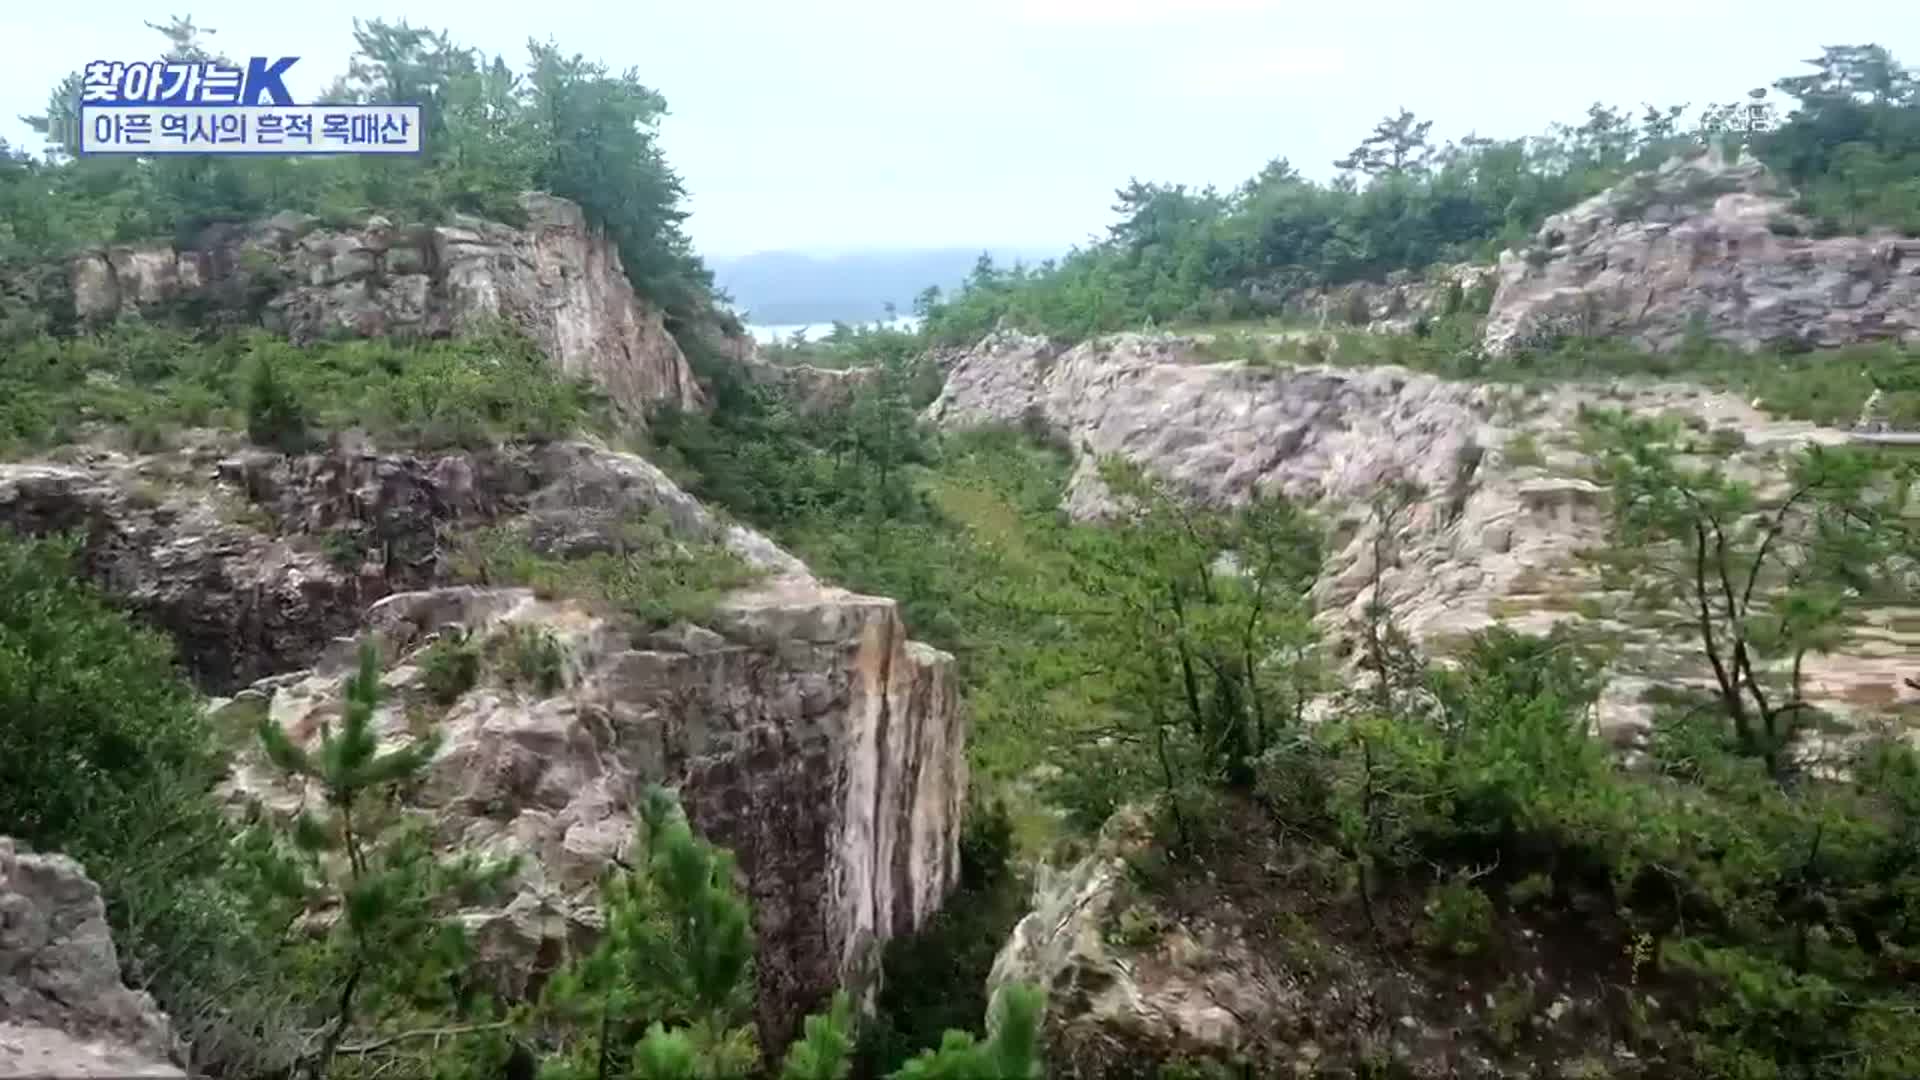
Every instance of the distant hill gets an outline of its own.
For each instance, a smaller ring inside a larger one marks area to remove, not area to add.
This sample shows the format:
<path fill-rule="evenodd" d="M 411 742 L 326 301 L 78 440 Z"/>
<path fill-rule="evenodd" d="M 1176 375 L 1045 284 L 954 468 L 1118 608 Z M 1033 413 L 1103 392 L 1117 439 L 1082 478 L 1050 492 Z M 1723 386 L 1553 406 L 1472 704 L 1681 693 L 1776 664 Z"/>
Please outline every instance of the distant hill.
<path fill-rule="evenodd" d="M 953 248 L 891 251 L 862 251 L 828 255 L 793 252 L 765 252 L 742 256 L 708 257 L 719 286 L 732 296 L 734 304 L 753 323 L 763 325 L 811 324 L 835 321 L 862 322 L 882 318 L 890 301 L 900 313 L 910 313 L 915 296 L 931 284 L 948 291 L 965 279 L 982 250 Z M 1059 253 L 1014 249 L 999 249 L 990 251 L 998 263 L 1033 262 Z"/>

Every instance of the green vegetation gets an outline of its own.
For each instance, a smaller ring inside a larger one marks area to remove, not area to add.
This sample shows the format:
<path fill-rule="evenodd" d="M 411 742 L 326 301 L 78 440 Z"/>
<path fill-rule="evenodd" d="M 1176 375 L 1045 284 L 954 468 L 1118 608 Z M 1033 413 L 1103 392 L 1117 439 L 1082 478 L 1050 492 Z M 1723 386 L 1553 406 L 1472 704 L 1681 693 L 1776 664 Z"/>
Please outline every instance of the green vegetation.
<path fill-rule="evenodd" d="M 182 426 L 243 428 L 255 442 L 290 451 L 304 448 L 325 431 L 360 429 L 389 444 L 428 448 L 487 446 L 506 439 L 546 440 L 609 424 L 602 400 L 584 383 L 559 375 L 530 340 L 504 332 L 430 342 L 332 341 L 301 348 L 261 332 L 222 334 L 205 340 L 185 331 L 132 322 L 99 333 L 63 338 L 38 336 L 0 349 L 0 447 L 19 452 L 72 441 L 96 426 L 144 430 L 155 443 Z"/>
<path fill-rule="evenodd" d="M 423 685 L 432 701 L 441 706 L 450 705 L 478 682 L 481 658 L 480 652 L 466 631 L 455 628 L 442 635 L 422 652 L 418 661 L 422 674 Z"/>
<path fill-rule="evenodd" d="M 1273 298 L 1301 289 L 1364 280 L 1464 259 L 1489 260 L 1504 248 L 1523 249 L 1544 218 L 1674 155 L 1704 146 L 1709 136 L 1685 120 L 1685 107 L 1647 108 L 1638 116 L 1595 103 L 1582 121 L 1534 138 L 1490 139 L 1473 136 L 1435 148 L 1428 141 L 1429 124 L 1404 111 L 1383 121 L 1338 166 L 1348 172 L 1330 185 L 1307 180 L 1283 157 L 1231 192 L 1132 181 L 1115 193 L 1118 221 L 1101 241 L 1035 267 L 999 267 L 983 257 L 964 286 L 945 298 L 931 289 L 918 304 L 933 342 L 969 345 L 1004 320 L 1024 329 L 1072 339 L 1149 324 L 1220 321 L 1268 313 Z M 1920 94 L 1920 80 L 1877 45 L 1827 48 L 1807 73 L 1774 84 L 1798 103 L 1779 130 L 1755 137 L 1721 136 L 1722 143 L 1742 142 L 1802 193 L 1802 206 L 1824 233 L 1860 230 L 1873 223 L 1920 234 Z M 1365 310 L 1348 310 L 1344 320 L 1354 326 L 1369 320 Z M 1731 111 L 1724 104 L 1707 108 L 1702 119 Z M 1472 306 L 1464 295 L 1447 313 Z"/>
<path fill-rule="evenodd" d="M 377 718 L 384 694 L 376 651 L 363 645 L 338 724 L 306 746 L 263 717 L 256 728 L 268 758 L 289 777 L 309 782 L 314 798 L 285 820 L 261 817 L 243 829 L 225 819 L 211 789 L 227 754 L 156 636 L 133 628 L 73 575 L 71 543 L 0 540 L 0 703 L 15 721 L 0 726 L 0 815 L 9 833 L 35 848 L 73 853 L 103 886 L 128 978 L 154 992 L 195 1046 L 196 1061 L 265 1074 L 495 1076 L 511 1057 L 535 1047 L 546 1077 L 739 1077 L 757 1074 L 763 1061 L 752 1032 L 751 931 L 747 906 L 734 883 L 731 856 L 694 836 L 673 797 L 657 790 L 644 802 L 639 865 L 608 879 L 605 937 L 552 981 L 537 1007 L 509 1006 L 477 975 L 453 910 L 498 888 L 512 864 L 434 857 L 425 821 L 403 810 L 398 792 L 417 782 L 436 745 L 431 734 L 385 749 Z M 1037 999 L 1015 994 L 996 1036 L 982 1044 L 949 1032 L 945 1051 L 921 1061 L 914 1075 L 1028 1077 L 1037 1058 Z M 843 994 L 787 1052 L 780 1075 L 798 1080 L 847 1076 L 857 1028 Z M 455 687 L 471 681 L 469 645 L 449 639 L 431 647 L 430 667 Z M 308 925 L 310 911 L 338 913 Z"/>
<path fill-rule="evenodd" d="M 592 602 L 609 611 L 631 616 L 641 628 L 653 629 L 678 620 L 697 622 L 711 616 L 716 603 L 732 590 L 752 582 L 758 575 L 734 554 L 716 542 L 696 542 L 677 539 L 658 520 L 642 519 L 628 522 L 615 536 L 615 549 L 570 556 L 538 552 L 515 526 L 493 526 L 463 536 L 452 563 L 455 578 L 480 584 L 527 586 L 543 597 L 563 596 Z M 522 657 L 528 650 L 513 646 L 508 653 Z M 552 666 L 543 661 L 535 665 L 540 671 Z"/>
<path fill-rule="evenodd" d="M 1377 596 L 1354 631 L 1361 673 L 1317 724 L 1298 714 L 1332 657 L 1302 615 L 1317 559 L 1312 519 L 1277 502 L 1226 514 L 1188 509 L 1134 471 L 1108 465 L 1106 480 L 1134 509 L 1102 527 L 1062 520 L 1063 459 L 1013 432 L 982 432 L 915 443 L 915 460 L 890 474 L 907 492 L 855 498 L 876 473 L 832 465 L 842 414 L 808 417 L 747 397 L 752 426 L 722 412 L 711 421 L 734 432 L 722 455 L 699 445 L 680 459 L 698 489 L 702 466 L 765 456 L 821 486 L 804 500 L 781 505 L 746 487 L 738 508 L 844 582 L 901 597 L 918 633 L 959 654 L 975 714 L 977 782 L 1009 800 L 1008 832 L 1029 852 L 1056 841 L 1059 827 L 1031 825 L 1033 800 L 1071 809 L 1070 827 L 1093 825 L 1118 804 L 1158 794 L 1165 871 L 1119 934 L 1154 940 L 1168 895 L 1237 872 L 1249 837 L 1267 833 L 1307 877 L 1253 877 L 1306 905 L 1274 916 L 1305 956 L 1321 936 L 1388 957 L 1415 956 L 1438 988 L 1498 965 L 1578 909 L 1584 979 L 1600 978 L 1600 1021 L 1619 1044 L 1685 1074 L 1809 1078 L 1905 1075 L 1920 1059 L 1898 1020 L 1916 1005 L 1904 981 L 1905 896 L 1920 859 L 1910 844 L 1909 791 L 1920 764 L 1902 742 L 1863 731 L 1822 759 L 1820 774 L 1782 769 L 1775 736 L 1793 730 L 1792 657 L 1834 646 L 1854 608 L 1833 609 L 1830 591 L 1912 544 L 1898 523 L 1900 474 L 1883 461 L 1833 451 L 1781 467 L 1788 493 L 1771 502 L 1678 454 L 1723 455 L 1724 435 L 1621 419 L 1600 459 L 1645 500 L 1623 501 L 1619 567 L 1684 619 L 1698 595 L 1666 584 L 1704 527 L 1713 593 L 1723 561 L 1740 603 L 1756 556 L 1760 566 L 1745 613 L 1707 601 L 1738 705 L 1688 700 L 1660 719 L 1653 775 L 1623 770 L 1585 725 L 1600 686 L 1596 658 L 1574 633 L 1539 640 L 1496 630 L 1466 641 L 1455 666 L 1434 666 L 1396 629 L 1390 594 Z M 921 935 L 889 946 L 887 964 L 911 990 L 890 990 L 869 1053 L 890 1062 L 935 1025 L 944 995 L 975 994 L 987 962 L 953 937 L 958 924 L 996 941 L 1020 905 L 1000 915 L 981 897 Z M 1868 349 L 1822 369 L 1786 359 L 1753 367 L 1748 384 L 1807 389 L 1789 397 L 1800 410 L 1850 414 L 1866 391 L 1826 392 L 1839 381 L 1898 378 L 1904 357 Z M 1482 1032 L 1491 1050 L 1524 1044 L 1533 999 L 1507 993 Z M 1537 356 L 1532 377 L 1631 355 L 1583 340 Z M 1373 514 L 1389 522 L 1407 505 L 1389 487 Z M 1777 726 L 1758 719 L 1763 696 Z"/>
<path fill-rule="evenodd" d="M 1694 628 L 1741 751 L 1761 758 L 1775 776 L 1790 770 L 1789 749 L 1812 716 L 1802 691 L 1805 657 L 1840 647 L 1857 621 L 1860 602 L 1893 599 L 1904 561 L 1920 548 L 1907 518 L 1915 469 L 1903 459 L 1891 466 L 1878 454 L 1810 445 L 1787 464 L 1785 494 L 1763 502 L 1751 483 L 1729 477 L 1719 464 L 1695 466 L 1678 461 L 1679 425 L 1614 413 L 1589 415 L 1600 471 L 1611 487 L 1618 537 L 1609 566 L 1638 597 L 1679 626 Z"/>
<path fill-rule="evenodd" d="M 605 889 L 606 929 L 592 951 L 555 975 L 541 1002 L 559 1050 L 548 1066 L 552 1076 L 566 1080 L 620 1076 L 736 1076 L 749 1074 L 759 1054 L 750 1025 L 753 944 L 748 903 L 737 893 L 732 855 L 695 837 L 672 794 L 655 787 L 642 803 L 638 870 L 611 875 Z M 677 1059 L 698 1065 L 690 1070 L 675 1070 L 668 1063 Z"/>
<path fill-rule="evenodd" d="M 0 540 L 0 823 L 34 847 L 77 855 L 102 884 L 130 979 L 156 993 L 206 1060 L 234 1075 L 532 1076 L 553 1080 L 839 1079 L 851 1075 L 1008 1080 L 1039 1077 L 1040 996 L 1017 986 L 987 1001 L 987 969 L 1026 900 L 1026 859 L 1067 858 L 1119 807 L 1146 804 L 1157 833 L 1105 929 L 1114 948 L 1155 949 L 1188 916 L 1242 913 L 1307 981 L 1371 962 L 1450 1001 L 1463 984 L 1493 992 L 1462 1036 L 1503 1054 L 1528 1048 L 1546 992 L 1516 978 L 1540 947 L 1593 1001 L 1593 1031 L 1667 1074 L 1766 1080 L 1862 1080 L 1920 1075 L 1913 957 L 1920 949 L 1920 757 L 1901 734 L 1818 715 L 1802 694 L 1805 659 L 1842 646 L 1869 605 L 1905 586 L 1919 548 L 1908 520 L 1911 471 L 1880 455 L 1809 449 L 1751 484 L 1712 464 L 1739 448 L 1736 433 L 1605 412 L 1588 415 L 1589 446 L 1615 498 L 1607 571 L 1713 673 L 1708 694 L 1664 686 L 1645 765 L 1629 770 L 1588 729 L 1605 659 L 1575 630 L 1534 638 L 1494 627 L 1437 664 L 1399 628 L 1385 570 L 1416 492 L 1387 479 L 1374 498 L 1367 601 L 1336 643 L 1313 600 L 1330 529 L 1305 509 L 1273 496 L 1213 509 L 1121 462 L 1097 462 L 1115 513 L 1094 525 L 1061 514 L 1070 454 L 1039 416 L 1012 430 L 936 436 L 915 419 L 940 384 L 926 345 L 970 342 L 1001 323 L 1068 337 L 1185 319 L 1216 326 L 1205 353 L 1252 364 L 1389 362 L 1454 377 L 1523 381 L 1680 374 L 1820 423 L 1849 422 L 1876 387 L 1894 423 L 1920 421 L 1920 362 L 1891 345 L 1806 356 L 1737 354 L 1696 335 L 1661 357 L 1575 331 L 1492 367 L 1474 342 L 1489 296 L 1454 283 L 1409 336 L 1368 336 L 1365 298 L 1330 290 L 1340 327 L 1302 339 L 1268 333 L 1275 298 L 1518 246 L 1549 214 L 1699 141 L 1672 108 L 1631 116 L 1601 106 L 1547 138 L 1429 145 L 1430 124 L 1402 110 L 1338 163 L 1352 175 L 1318 185 L 1280 159 L 1233 193 L 1130 183 L 1109 238 L 1037 270 L 981 265 L 961 292 L 923 298 L 924 334 L 840 327 L 823 342 L 770 348 L 773 364 L 858 370 L 797 399 L 761 386 L 702 344 L 699 328 L 723 321 L 680 229 L 680 188 L 654 141 L 664 102 L 639 82 L 535 44 L 523 75 L 427 31 L 375 22 L 356 26 L 359 55 L 330 98 L 422 100 L 431 151 L 420 160 L 0 160 L 0 450 L 35 451 L 116 427 L 135 450 L 163 448 L 183 426 L 219 426 L 290 453 L 352 428 L 414 447 L 481 446 L 610 429 L 604 403 L 505 332 L 427 343 L 285 341 L 181 317 L 183 328 L 131 323 L 76 333 L 45 267 L 78 246 L 174 237 L 291 208 L 343 223 L 376 211 L 424 221 L 463 211 L 512 221 L 523 188 L 577 199 L 687 345 L 714 407 L 654 417 L 649 450 L 695 494 L 787 543 L 826 578 L 897 599 L 916 635 L 955 653 L 974 725 L 975 792 L 962 836 L 960 892 L 923 932 L 890 942 L 872 1019 L 839 994 L 788 1048 L 761 1046 L 753 1026 L 753 920 L 730 854 L 698 837 L 671 793 L 647 793 L 633 857 L 607 875 L 601 936 L 526 1001 L 507 1002 L 475 974 L 456 909 L 502 882 L 508 867 L 436 857 L 424 820 L 403 809 L 434 750 L 429 709 L 406 718 L 414 740 L 387 746 L 378 652 L 364 648 L 339 717 L 310 745 L 260 719 L 265 756 L 310 797 L 293 815 L 230 823 L 214 798 L 234 723 L 204 718 L 164 647 L 75 580 L 73 543 Z M 1781 84 L 1800 109 L 1751 148 L 1795 183 L 1818 232 L 1920 225 L 1920 89 L 1882 50 L 1841 48 Z M 724 547 L 639 519 L 591 551 L 554 548 L 516 525 L 465 530 L 451 559 L 456 579 L 576 598 L 628 620 L 637 639 L 675 621 L 700 621 L 755 574 Z M 531 696 L 560 694 L 572 674 L 559 638 L 518 624 L 486 639 L 444 636 L 417 658 L 427 700 L 448 707 L 486 676 Z M 174 57 L 204 55 L 197 28 L 180 20 L 163 29 Z M 71 125 L 69 86 L 39 121 L 59 138 Z M 1512 464 L 1541 464 L 1541 447 L 1523 435 L 1504 448 Z M 1181 1060 L 1166 1075 L 1217 1075 L 1229 1063 Z"/>
<path fill-rule="evenodd" d="M 399 221 L 439 221 L 458 212 L 514 223 L 520 217 L 519 193 L 537 189 L 572 199 L 613 238 L 637 290 L 664 306 L 676 325 L 725 318 L 714 309 L 710 275 L 693 255 L 683 230 L 682 185 L 662 157 L 656 134 L 667 103 L 630 71 L 616 74 L 547 43 L 530 41 L 524 70 L 453 43 L 446 34 L 373 19 L 353 26 L 357 49 L 344 76 L 322 95 L 324 101 L 418 102 L 423 107 L 422 154 L 417 158 L 252 158 L 236 157 L 76 158 L 72 154 L 80 78 L 77 72 L 52 90 L 45 113 L 32 119 L 58 149 L 44 162 L 0 147 L 0 267 L 30 268 L 35 261 L 106 243 L 190 240 L 209 224 L 250 220 L 289 210 L 313 213 L 334 224 L 349 223 L 380 211 Z M 210 59 L 204 28 L 179 18 L 160 28 L 166 60 Z M 23 321 L 44 319 L 40 312 L 13 311 Z"/>
<path fill-rule="evenodd" d="M 302 954 L 305 978 L 319 994 L 315 1009 L 318 1037 L 299 1066 L 308 1076 L 327 1076 L 355 1023 L 370 1015 L 389 1023 L 418 1011 L 464 1019 L 461 999 L 471 996 L 471 988 L 449 994 L 448 988 L 469 977 L 469 957 L 460 923 L 452 917 L 456 905 L 481 898 L 514 871 L 513 863 L 488 862 L 470 855 L 443 862 L 432 855 L 430 829 L 422 822 L 409 822 L 397 808 L 396 792 L 419 778 L 439 745 L 432 735 L 383 752 L 373 718 L 383 697 L 378 651 L 371 642 L 361 645 L 358 669 L 348 681 L 340 730 L 324 728 L 316 746 L 304 748 L 276 723 L 263 718 L 258 729 L 267 758 L 292 781 L 313 783 L 324 809 L 302 808 L 284 827 L 284 835 L 251 846 L 264 882 L 287 905 L 289 922 L 313 908 L 339 912 L 324 939 L 286 947 Z"/>
<path fill-rule="evenodd" d="M 643 801 L 636 868 L 611 874 L 603 888 L 607 927 L 592 951 L 554 975 L 536 1011 L 535 1030 L 555 1050 L 540 1074 L 550 1080 L 604 1080 L 621 1076 L 644 1080 L 711 1080 L 767 1074 L 751 1025 L 753 944 L 748 903 L 737 891 L 732 855 L 695 836 L 672 793 L 653 787 Z M 939 1052 L 928 1051 L 896 1074 L 901 1077 L 957 1077 L 984 1080 L 1027 1080 L 1038 1075 L 1038 992 L 1014 986 L 1004 1001 L 994 1037 L 982 1045 L 959 1029 L 945 1032 Z M 778 1073 L 782 1080 L 844 1080 L 852 1068 L 855 1022 L 847 994 L 836 994 L 827 1012 L 806 1018 L 803 1037 L 789 1047 Z"/>
<path fill-rule="evenodd" d="M 62 540 L 29 541 L 0 534 L 0 829 L 36 850 L 65 853 L 81 861 L 104 893 L 121 962 L 131 985 L 150 990 L 168 1007 L 180 1033 L 194 1040 L 203 1055 L 243 1067 L 272 1068 L 291 1052 L 293 1022 L 287 1011 L 293 967 L 278 952 L 270 919 L 254 908 L 241 854 L 224 843 L 230 833 L 210 788 L 224 770 L 227 750 L 175 669 L 170 645 L 151 631 L 136 629 L 92 587 L 76 581 L 77 544 Z"/>
<path fill-rule="evenodd" d="M 510 624 L 500 635 L 489 642 L 489 651 L 495 656 L 503 680 L 508 686 L 528 688 L 542 696 L 551 696 L 560 690 L 566 683 L 565 655 L 557 638 L 548 630 L 523 624 Z"/>

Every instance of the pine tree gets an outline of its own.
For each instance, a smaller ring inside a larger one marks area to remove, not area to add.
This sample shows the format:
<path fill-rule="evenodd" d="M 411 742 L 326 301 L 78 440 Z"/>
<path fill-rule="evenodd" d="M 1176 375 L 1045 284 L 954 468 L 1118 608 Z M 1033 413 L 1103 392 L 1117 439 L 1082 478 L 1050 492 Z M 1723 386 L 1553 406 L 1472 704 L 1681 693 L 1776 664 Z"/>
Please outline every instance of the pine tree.
<path fill-rule="evenodd" d="M 845 1080 L 851 1070 L 851 1053 L 853 1046 L 853 1013 L 851 998 L 842 990 L 835 994 L 829 1012 L 806 1017 L 803 1038 L 790 1046 L 782 1066 L 781 1080 Z"/>
<path fill-rule="evenodd" d="M 1044 1007 L 1044 994 L 1039 989 L 1021 984 L 1011 984 L 1002 989 L 996 998 L 989 1026 L 992 1035 L 982 1043 L 966 1032 L 948 1031 L 938 1049 L 925 1051 L 895 1074 L 895 1080 L 1039 1080 L 1045 1073 L 1039 1050 L 1040 1023 Z"/>
<path fill-rule="evenodd" d="M 271 719 L 262 719 L 258 732 L 269 760 L 290 778 L 316 787 L 324 805 L 318 810 L 303 810 L 288 825 L 291 857 L 278 842 L 256 852 L 267 885 L 304 909 L 334 912 L 323 952 L 323 968 L 329 980 L 329 998 L 313 1049 L 301 1063 L 307 1077 L 325 1077 L 351 1028 L 376 1010 L 365 1008 L 370 991 L 386 998 L 432 982 L 421 975 L 461 970 L 465 947 L 456 925 L 444 916 L 448 905 L 498 883 L 513 869 L 510 863 L 485 863 L 471 857 L 443 864 L 434 859 L 426 832 L 393 812 L 397 793 L 422 772 L 438 747 L 437 735 L 413 740 L 401 748 L 382 752 L 374 721 L 382 696 L 377 650 L 368 642 L 361 647 L 357 671 L 348 679 L 339 730 L 324 724 L 317 745 L 305 749 Z"/>
<path fill-rule="evenodd" d="M 628 1073 L 656 1078 L 733 1076 L 749 1071 L 760 1057 L 749 1021 L 752 999 L 752 934 L 748 904 L 735 887 L 733 855 L 695 836 L 674 793 L 655 786 L 643 801 L 636 868 L 610 876 L 604 887 L 605 929 L 594 950 L 555 975 L 542 1001 L 549 1032 L 560 1051 L 547 1076 L 604 1080 Z"/>

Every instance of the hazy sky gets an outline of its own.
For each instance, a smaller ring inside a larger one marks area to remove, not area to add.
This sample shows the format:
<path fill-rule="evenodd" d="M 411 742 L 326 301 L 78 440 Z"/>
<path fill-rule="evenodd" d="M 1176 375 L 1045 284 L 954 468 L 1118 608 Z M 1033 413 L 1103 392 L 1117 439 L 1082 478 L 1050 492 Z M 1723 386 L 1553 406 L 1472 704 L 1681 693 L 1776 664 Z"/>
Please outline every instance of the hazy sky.
<path fill-rule="evenodd" d="M 1113 189 L 1131 177 L 1231 187 L 1277 155 L 1320 177 L 1382 115 L 1403 106 L 1435 121 L 1435 136 L 1527 134 L 1578 116 L 1596 98 L 1619 104 L 1724 101 L 1790 72 L 1822 45 L 1879 41 L 1911 64 L 1920 63 L 1920 14 L 1911 1 L 1806 3 L 1621 0 L 1576 5 L 1544 0 L 1280 3 L 1269 0 L 778 0 L 416 0 L 348 5 L 277 0 L 175 0 L 229 56 L 300 54 L 291 88 L 302 100 L 345 67 L 352 16 L 385 16 L 452 31 L 457 41 L 520 59 L 529 35 L 639 73 L 671 103 L 662 140 L 691 195 L 691 234 L 704 253 L 938 246 L 1063 247 L 1105 227 Z M 155 54 L 161 39 L 140 24 L 173 12 L 129 0 L 0 0 L 7 63 L 0 70 L 0 138 L 37 146 L 13 114 L 39 111 L 49 85 L 90 58 L 132 59 Z"/>

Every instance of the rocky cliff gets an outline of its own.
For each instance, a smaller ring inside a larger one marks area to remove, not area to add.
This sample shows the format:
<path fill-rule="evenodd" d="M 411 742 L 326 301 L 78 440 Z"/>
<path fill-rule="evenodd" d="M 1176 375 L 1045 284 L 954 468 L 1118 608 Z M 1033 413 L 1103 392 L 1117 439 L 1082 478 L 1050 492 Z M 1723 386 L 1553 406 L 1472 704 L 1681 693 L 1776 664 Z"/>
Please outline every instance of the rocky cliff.
<path fill-rule="evenodd" d="M 83 320 L 108 319 L 166 305 L 191 305 L 258 320 L 298 342 L 338 333 L 360 336 L 441 336 L 502 319 L 530 335 L 562 371 L 591 380 L 635 417 L 654 404 L 699 405 L 700 393 L 682 351 L 664 325 L 659 310 L 632 290 L 612 241 L 589 226 L 576 203 L 532 192 L 521 197 L 527 223 L 520 228 L 458 215 L 445 225 L 398 225 L 376 215 L 353 229 L 322 228 L 314 217 L 287 213 L 242 227 L 214 226 L 190 247 L 119 247 L 82 254 L 68 264 L 75 313 Z"/>
<path fill-rule="evenodd" d="M 0 1077 L 44 1078 L 166 1078 L 186 1075 L 169 1059 L 174 1048 L 169 1023 L 147 995 L 124 987 L 99 890 L 72 858 L 19 851 L 13 839 L 0 835 Z"/>
<path fill-rule="evenodd" d="M 1734 471 L 1763 482 L 1775 457 L 1806 442 L 1841 443 L 1845 432 L 1771 418 L 1743 400 L 1684 384 L 1628 381 L 1538 386 L 1459 383 L 1391 367 L 1265 366 L 1208 362 L 1198 341 L 1176 336 L 1121 335 L 1063 349 L 1040 339 L 1002 333 L 985 341 L 954 367 L 928 418 L 946 427 L 1020 423 L 1052 429 L 1079 453 L 1066 504 L 1077 516 L 1096 517 L 1111 509 L 1094 464 L 1104 454 L 1130 458 L 1201 502 L 1227 505 L 1257 490 L 1282 493 L 1318 507 L 1332 530 L 1333 547 L 1317 595 L 1326 629 L 1338 641 L 1371 599 L 1374 530 L 1367 501 L 1387 480 L 1411 480 L 1424 493 L 1392 537 L 1382 584 L 1397 619 L 1415 636 L 1440 649 L 1497 619 L 1535 633 L 1587 611 L 1607 630 L 1622 635 L 1626 653 L 1600 720 L 1607 733 L 1630 741 L 1643 730 L 1642 675 L 1656 671 L 1681 681 L 1705 675 L 1686 666 L 1690 651 L 1613 611 L 1613 601 L 1578 554 L 1605 538 L 1607 493 L 1591 481 L 1575 435 L 1583 403 L 1678 414 L 1721 443 Z M 1920 643 L 1912 616 L 1889 610 L 1843 651 L 1809 660 L 1809 683 L 1819 703 L 1843 713 L 1851 706 L 1883 707 L 1920 701 L 1901 676 L 1904 652 Z"/>
<path fill-rule="evenodd" d="M 392 699 L 380 722 L 397 733 L 427 708 L 447 737 L 417 804 L 447 847 L 528 856 L 504 906 L 468 913 L 488 964 L 508 991 L 528 991 L 594 928 L 597 877 L 631 842 L 635 801 L 649 782 L 678 785 L 696 827 L 736 851 L 755 909 L 762 1030 L 775 1047 L 835 985 L 871 986 L 881 941 L 923 924 L 955 880 L 967 734 L 948 655 L 910 640 L 892 601 L 828 587 L 762 535 L 718 520 L 645 460 L 579 443 L 427 457 L 343 448 L 293 458 L 246 448 L 230 437 L 201 433 L 178 452 L 141 458 L 76 449 L 59 462 L 0 465 L 0 523 L 31 533 L 79 531 L 91 574 L 176 638 L 201 682 L 230 694 L 219 713 L 269 714 L 302 739 L 337 711 L 355 634 L 371 633 L 382 647 Z M 688 542 L 720 542 L 760 571 L 760 582 L 725 599 L 707 622 L 646 633 L 603 607 L 507 588 L 445 587 L 456 536 L 488 522 L 516 529 L 533 548 L 557 556 L 611 550 L 626 523 L 648 515 Z M 446 707 L 426 699 L 418 663 L 423 648 L 458 632 L 486 651 L 510 634 L 548 635 L 563 655 L 564 679 L 547 693 L 490 673 Z M 246 748 L 227 788 L 234 801 L 290 809 L 303 793 L 278 787 Z"/>
<path fill-rule="evenodd" d="M 1621 337 L 1653 350 L 1669 350 L 1696 333 L 1745 348 L 1834 346 L 1873 340 L 1920 341 L 1920 239 L 1883 232 L 1815 237 L 1815 224 L 1794 211 L 1790 193 L 1759 162 L 1706 155 L 1674 160 L 1547 219 L 1528 248 L 1501 255 L 1497 290 L 1485 332 L 1485 345 L 1496 355 L 1563 334 Z"/>

